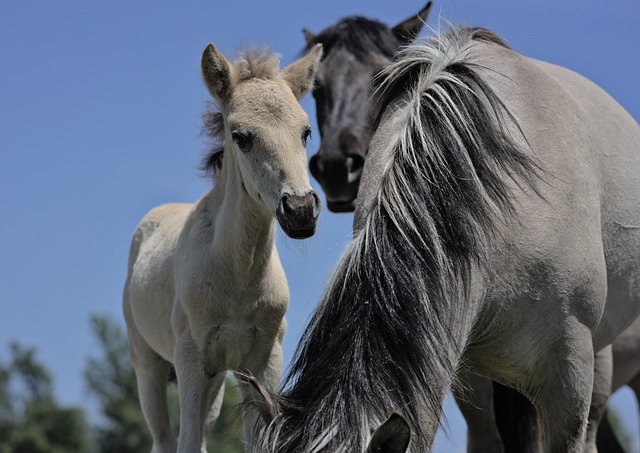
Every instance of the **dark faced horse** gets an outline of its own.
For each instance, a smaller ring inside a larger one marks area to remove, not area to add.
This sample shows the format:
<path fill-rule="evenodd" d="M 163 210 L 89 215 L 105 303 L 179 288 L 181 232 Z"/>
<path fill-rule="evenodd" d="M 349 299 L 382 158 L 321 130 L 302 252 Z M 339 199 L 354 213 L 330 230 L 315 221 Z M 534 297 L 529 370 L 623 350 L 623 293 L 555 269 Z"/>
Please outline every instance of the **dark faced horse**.
<path fill-rule="evenodd" d="M 376 121 L 358 196 L 353 240 L 332 273 L 318 307 L 301 340 L 283 392 L 273 395 L 253 380 L 251 388 L 258 409 L 269 425 L 257 435 L 260 450 L 271 452 L 352 453 L 429 452 L 442 416 L 442 404 L 447 391 L 465 384 L 459 380 L 470 373 L 493 379 L 526 395 L 537 409 L 544 451 L 577 453 L 596 450 L 585 441 L 594 382 L 608 374 L 601 366 L 608 346 L 640 314 L 640 126 L 611 98 L 592 83 L 569 70 L 516 54 L 488 30 L 459 27 L 431 40 L 409 46 L 381 73 Z"/>
<path fill-rule="evenodd" d="M 379 22 L 361 17 L 346 18 L 316 35 L 304 29 L 308 49 L 319 43 L 323 44 L 324 54 L 319 68 L 313 93 L 316 103 L 317 120 L 321 136 L 320 150 L 310 160 L 311 173 L 321 185 L 326 195 L 328 209 L 334 212 L 352 212 L 370 139 L 371 130 L 369 118 L 371 90 L 370 80 L 379 70 L 390 63 L 395 52 L 415 39 L 427 19 L 431 6 L 430 2 L 417 14 L 392 27 Z"/>

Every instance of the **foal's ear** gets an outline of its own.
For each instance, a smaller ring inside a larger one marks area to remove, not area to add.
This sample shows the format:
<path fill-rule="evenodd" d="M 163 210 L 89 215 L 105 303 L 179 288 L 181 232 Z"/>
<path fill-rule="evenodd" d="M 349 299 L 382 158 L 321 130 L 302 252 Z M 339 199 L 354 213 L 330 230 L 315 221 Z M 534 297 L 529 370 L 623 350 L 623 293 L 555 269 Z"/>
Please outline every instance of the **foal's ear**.
<path fill-rule="evenodd" d="M 305 56 L 290 64 L 281 72 L 281 76 L 287 83 L 291 89 L 295 97 L 299 100 L 312 88 L 317 68 L 322 56 L 322 44 L 316 44 Z"/>
<path fill-rule="evenodd" d="M 382 425 L 375 430 L 370 441 L 367 449 L 367 453 L 405 453 L 409 445 L 411 433 L 410 427 L 406 419 L 398 413 L 393 413 Z"/>
<path fill-rule="evenodd" d="M 432 4 L 429 0 L 425 7 L 419 11 L 416 15 L 409 17 L 392 28 L 392 31 L 403 44 L 409 44 L 416 39 L 427 20 Z"/>
<path fill-rule="evenodd" d="M 218 101 L 225 104 L 229 99 L 236 79 L 236 70 L 232 63 L 210 43 L 205 48 L 202 55 L 201 64 L 201 68 L 206 87 L 212 96 Z"/>
<path fill-rule="evenodd" d="M 277 414 L 280 409 L 269 391 L 262 386 L 254 376 L 247 376 L 241 380 L 248 386 L 250 398 L 251 398 L 250 403 L 256 408 L 267 424 L 269 424 Z"/>

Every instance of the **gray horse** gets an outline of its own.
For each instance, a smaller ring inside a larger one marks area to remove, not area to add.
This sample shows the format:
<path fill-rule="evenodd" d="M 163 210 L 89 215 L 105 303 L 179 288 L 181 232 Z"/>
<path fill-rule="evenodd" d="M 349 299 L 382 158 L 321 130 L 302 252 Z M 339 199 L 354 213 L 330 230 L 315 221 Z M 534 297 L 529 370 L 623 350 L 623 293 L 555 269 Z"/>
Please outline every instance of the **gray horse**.
<path fill-rule="evenodd" d="M 276 452 L 424 452 L 430 449 L 442 415 L 442 404 L 447 391 L 460 385 L 459 377 L 476 373 L 518 390 L 532 401 L 539 416 L 544 451 L 578 453 L 596 446 L 584 443 L 595 377 L 611 379 L 605 365 L 610 344 L 640 314 L 640 127 L 616 102 L 591 82 L 563 68 L 521 56 L 508 48 L 499 37 L 485 30 L 460 27 L 429 41 L 410 46 L 382 73 L 378 101 L 380 107 L 358 194 L 354 239 L 333 272 L 320 303 L 302 339 L 283 394 L 275 395 L 252 380 L 257 407 L 270 425 L 260 433 L 262 450 Z"/>
<path fill-rule="evenodd" d="M 340 212 L 353 210 L 370 138 L 371 116 L 368 112 L 372 107 L 369 100 L 373 85 L 370 81 L 383 66 L 390 64 L 393 53 L 416 37 L 427 18 L 431 6 L 431 1 L 415 15 L 391 27 L 380 22 L 362 17 L 347 17 L 317 34 L 304 30 L 307 46 L 323 43 L 330 46 L 319 67 L 319 76 L 314 91 L 318 124 L 321 131 L 322 140 L 318 153 L 311 158 L 310 169 L 325 191 L 330 211 Z M 470 374 L 463 378 L 466 385 L 456 393 L 456 399 L 468 425 L 468 452 L 530 451 L 535 448 L 536 438 L 535 413 L 528 400 L 513 390 Z M 640 343 L 640 329 L 630 329 L 618 340 L 626 346 L 624 351 L 614 343 L 614 382 L 626 383 L 626 370 L 640 366 L 640 356 L 628 352 L 629 345 Z M 598 436 L 598 442 L 602 451 L 622 451 L 605 418 Z M 595 435 L 602 408 L 598 408 L 589 424 L 590 435 Z M 594 402 L 601 405 L 609 393 L 603 388 Z"/>

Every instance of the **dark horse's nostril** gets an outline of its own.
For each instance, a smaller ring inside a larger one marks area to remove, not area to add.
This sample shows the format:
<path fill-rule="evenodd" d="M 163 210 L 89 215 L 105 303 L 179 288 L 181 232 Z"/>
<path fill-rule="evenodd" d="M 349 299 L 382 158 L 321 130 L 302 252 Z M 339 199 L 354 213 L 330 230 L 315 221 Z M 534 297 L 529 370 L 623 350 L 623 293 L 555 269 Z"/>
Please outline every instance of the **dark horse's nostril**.
<path fill-rule="evenodd" d="M 365 160 L 364 157 L 358 154 L 351 154 L 348 159 L 348 169 L 350 173 L 354 171 L 354 173 L 359 171 L 363 168 Z"/>
<path fill-rule="evenodd" d="M 309 164 L 309 168 L 312 175 L 313 175 L 317 180 L 320 175 L 321 167 L 318 154 L 316 154 L 311 157 Z"/>
<path fill-rule="evenodd" d="M 351 154 L 347 160 L 347 179 L 348 183 L 352 183 L 356 181 L 360 178 L 364 164 L 365 160 L 361 155 L 355 154 Z"/>

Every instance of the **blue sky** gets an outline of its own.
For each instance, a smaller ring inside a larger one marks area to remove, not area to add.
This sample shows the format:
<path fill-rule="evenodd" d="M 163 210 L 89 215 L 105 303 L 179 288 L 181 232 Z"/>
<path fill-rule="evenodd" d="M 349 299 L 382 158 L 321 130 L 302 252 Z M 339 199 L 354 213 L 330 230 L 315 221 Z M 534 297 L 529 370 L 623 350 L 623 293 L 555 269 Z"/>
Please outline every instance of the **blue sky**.
<path fill-rule="evenodd" d="M 105 314 L 121 321 L 120 300 L 131 233 L 142 216 L 159 203 L 196 200 L 210 185 L 195 170 L 205 146 L 199 134 L 200 118 L 208 96 L 199 76 L 199 58 L 204 45 L 210 41 L 230 57 L 243 44 L 266 44 L 282 55 L 282 66 L 294 60 L 303 46 L 302 27 L 317 32 L 346 15 L 361 14 L 394 24 L 421 9 L 423 0 L 397 2 L 328 0 L 310 3 L 291 0 L 276 2 L 240 1 L 218 2 L 111 1 L 107 2 L 6 0 L 0 3 L 0 205 L 5 210 L 0 221 L 0 359 L 6 357 L 8 341 L 15 340 L 37 348 L 38 356 L 53 373 L 60 402 L 91 407 L 81 374 L 88 356 L 98 353 L 89 326 L 90 314 Z M 616 98 L 636 119 L 640 119 L 640 3 L 636 0 L 582 1 L 436 0 L 429 23 L 435 26 L 438 16 L 449 22 L 486 26 L 503 35 L 518 52 L 566 66 L 593 80 Z M 316 237 L 299 244 L 279 233 L 277 243 L 292 290 L 285 349 L 287 362 L 320 294 L 325 278 L 350 236 L 352 216 L 323 211 Z M 464 422 L 448 402 L 449 438 L 439 436 L 435 452 L 464 451 Z M 614 403 L 637 437 L 637 410 L 630 391 L 615 396 Z M 310 95 L 302 102 L 315 128 L 315 110 Z M 308 146 L 309 157 L 318 148 L 318 132 Z"/>

